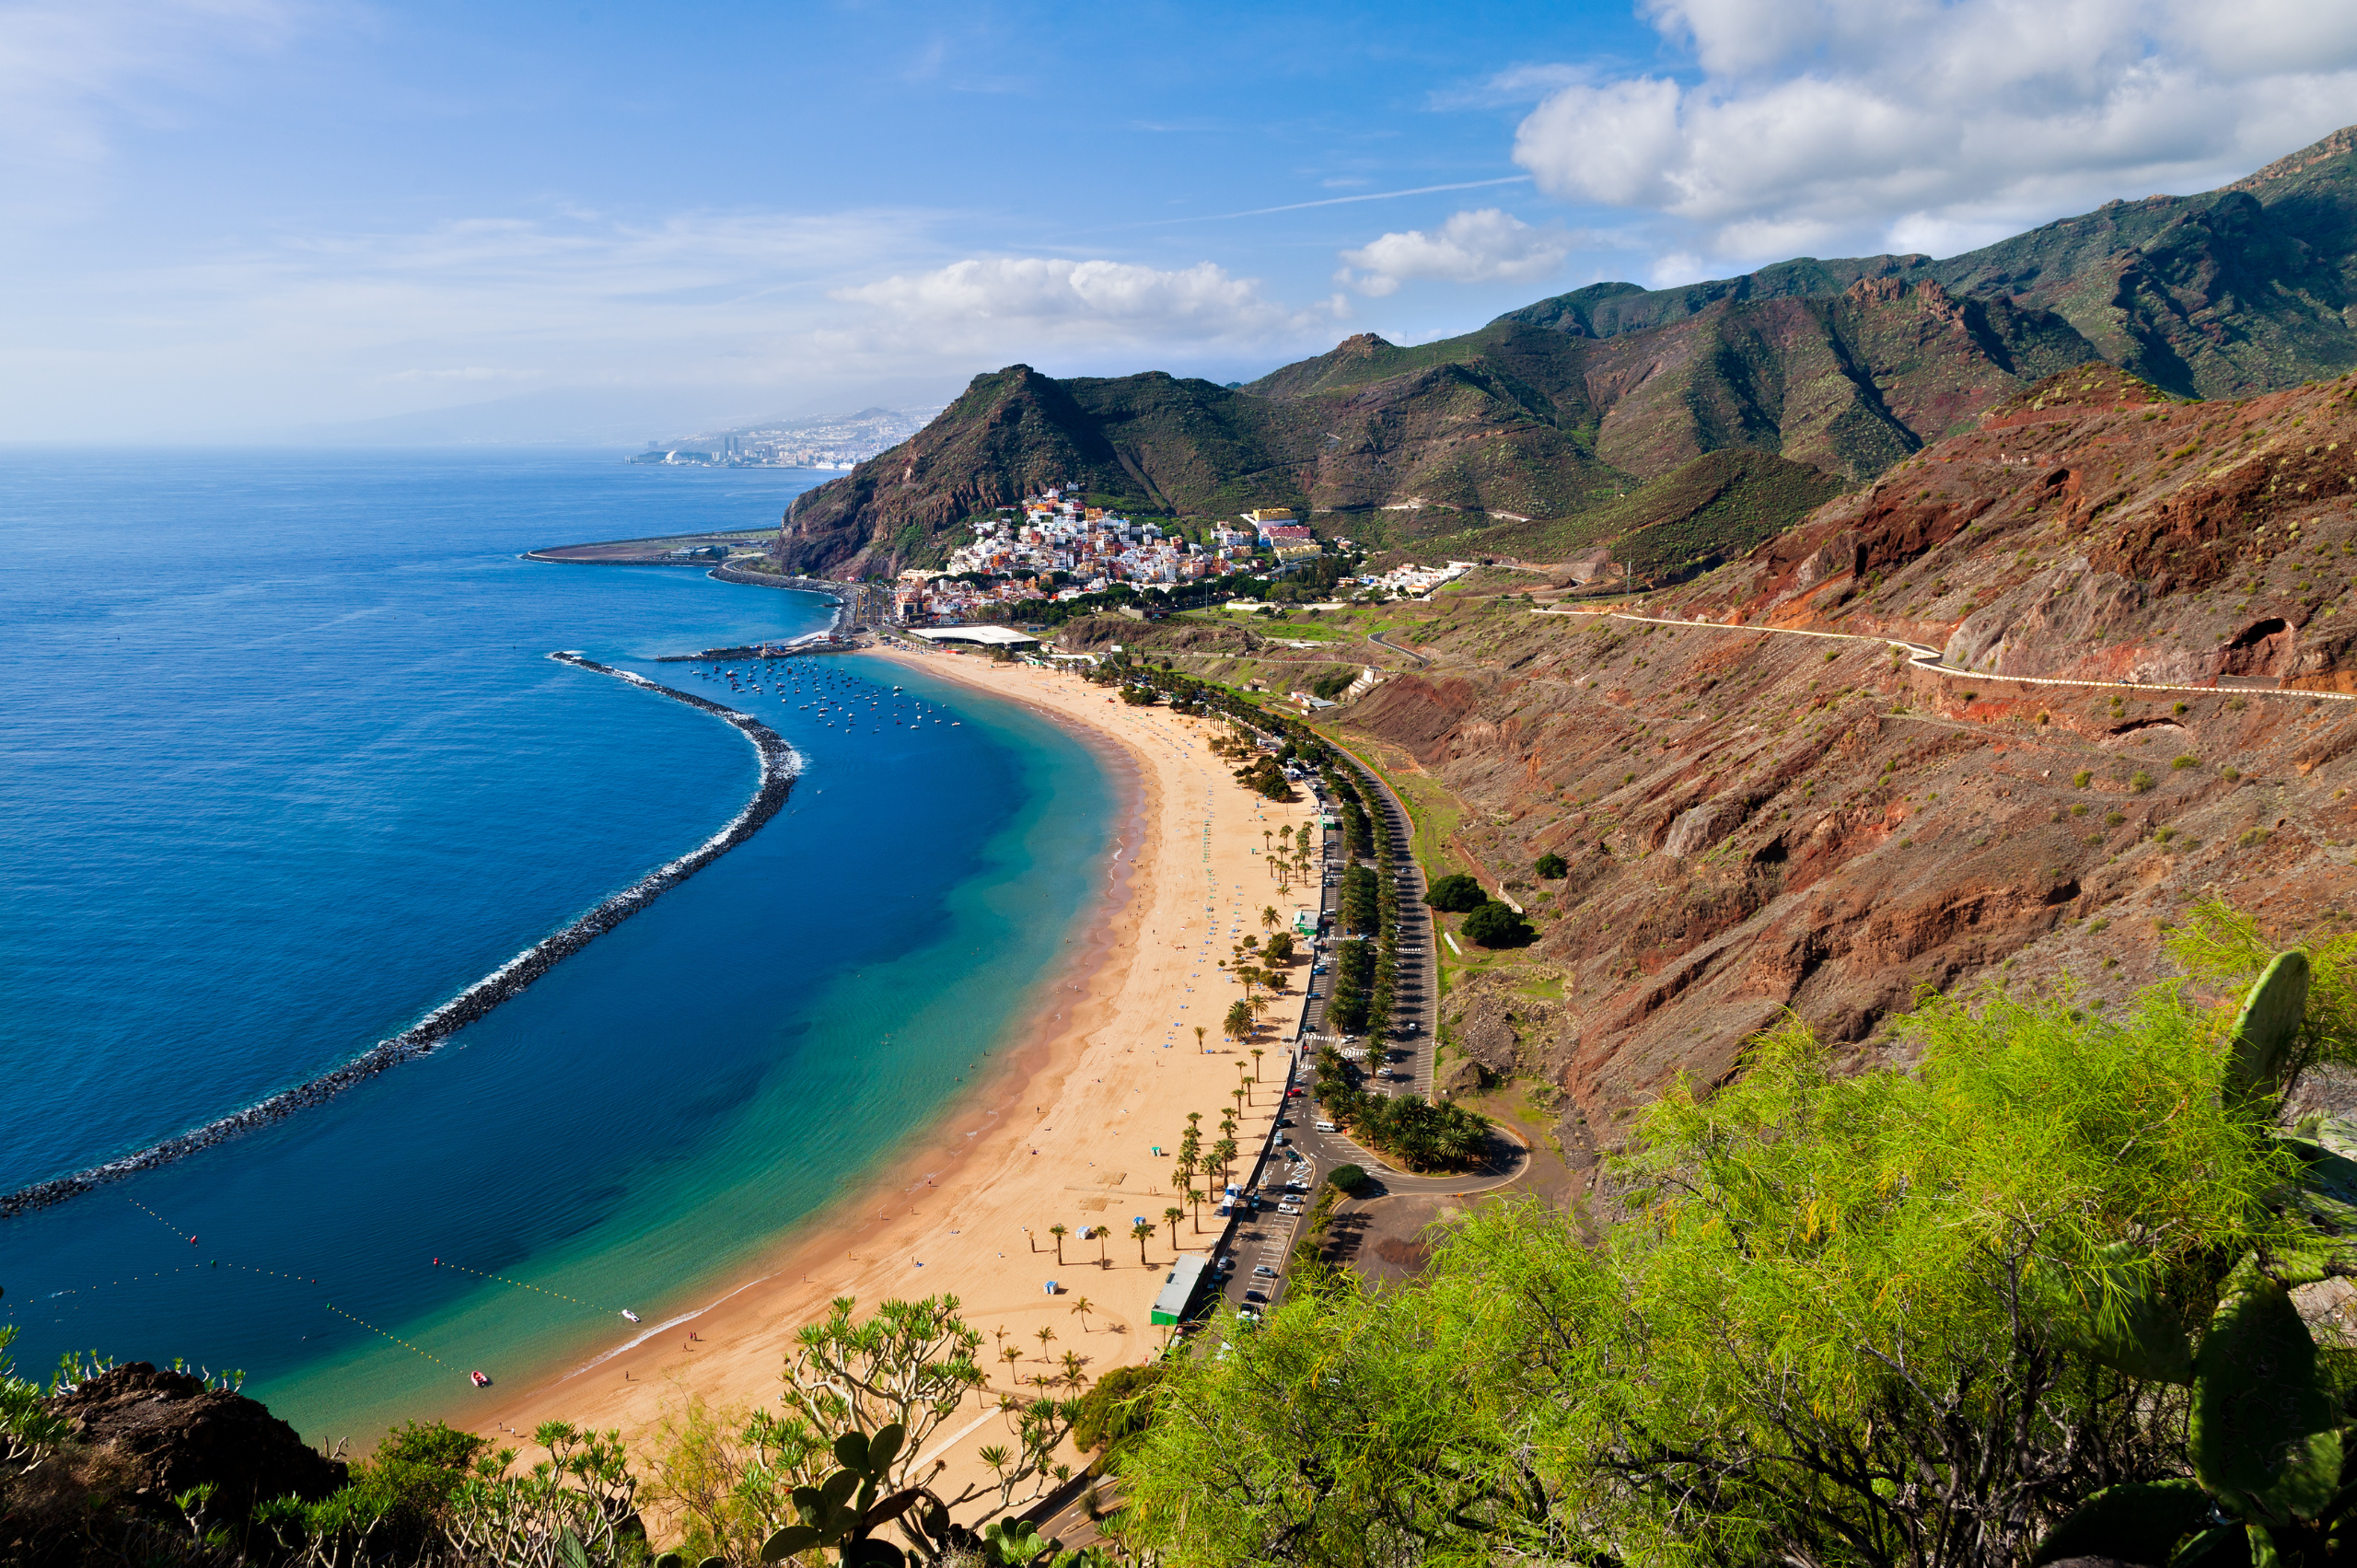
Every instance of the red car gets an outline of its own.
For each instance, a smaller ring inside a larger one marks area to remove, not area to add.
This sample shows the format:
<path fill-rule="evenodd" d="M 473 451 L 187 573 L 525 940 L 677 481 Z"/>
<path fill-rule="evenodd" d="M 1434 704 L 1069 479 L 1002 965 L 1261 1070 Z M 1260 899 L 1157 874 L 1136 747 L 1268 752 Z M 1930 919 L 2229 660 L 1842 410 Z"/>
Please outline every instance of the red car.
<path fill-rule="evenodd" d="M 1303 1097 L 1306 1091 L 1299 1086 L 1287 1090 L 1288 1098 L 1296 1098 Z"/>

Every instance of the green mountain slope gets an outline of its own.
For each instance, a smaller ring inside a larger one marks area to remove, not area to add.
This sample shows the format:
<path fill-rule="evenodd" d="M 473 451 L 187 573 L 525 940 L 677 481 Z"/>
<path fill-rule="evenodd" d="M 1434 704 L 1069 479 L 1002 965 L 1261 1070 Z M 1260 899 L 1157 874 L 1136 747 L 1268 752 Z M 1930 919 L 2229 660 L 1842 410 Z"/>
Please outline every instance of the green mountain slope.
<path fill-rule="evenodd" d="M 2343 131 L 2216 192 L 2119 202 L 1944 261 L 1913 255 L 1784 261 L 1746 275 L 1664 291 L 1605 283 L 1531 305 L 1458 338 L 1404 348 L 1365 333 L 1237 390 L 1162 373 L 1056 381 L 1020 365 L 982 377 L 917 437 L 796 500 L 778 547 L 786 567 L 814 574 L 859 575 L 936 562 L 958 540 L 962 518 L 1058 482 L 1136 509 L 1198 518 L 1277 505 L 1325 515 L 1322 526 L 1380 548 L 1457 539 L 1498 524 L 1574 519 L 1640 495 L 1714 451 L 1760 450 L 1850 484 L 1870 479 L 2048 375 L 2101 357 L 2182 397 L 2248 396 L 2357 366 L 2357 132 Z M 1714 558 L 1754 525 L 1718 539 L 1692 532 L 1659 561 Z M 1768 486 L 1751 517 L 1772 516 L 1797 489 L 1745 469 L 1735 490 Z M 1675 485 L 1631 515 L 1689 516 Z M 1562 529 L 1498 539 L 1587 537 Z"/>
<path fill-rule="evenodd" d="M 1597 340 L 1671 327 L 1713 308 L 1837 294 L 1866 280 L 1937 284 L 1958 297 L 2053 311 L 2107 359 L 2182 397 L 2228 398 L 2294 384 L 2357 366 L 2357 328 L 2348 317 L 2357 299 L 2357 128 L 2346 128 L 2239 181 L 2200 195 L 2119 201 L 1942 261 L 1918 255 L 1787 261 L 1737 277 L 1653 292 L 1622 284 L 1597 285 L 1510 312 L 1504 319 Z"/>

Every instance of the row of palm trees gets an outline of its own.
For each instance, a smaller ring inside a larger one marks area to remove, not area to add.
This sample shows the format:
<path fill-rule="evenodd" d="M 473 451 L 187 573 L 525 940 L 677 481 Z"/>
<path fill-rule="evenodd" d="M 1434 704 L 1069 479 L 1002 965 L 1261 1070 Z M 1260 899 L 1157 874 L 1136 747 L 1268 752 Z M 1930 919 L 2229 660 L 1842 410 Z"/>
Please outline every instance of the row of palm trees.
<path fill-rule="evenodd" d="M 1293 826 L 1263 830 L 1265 863 L 1277 883 L 1281 896 L 1290 893 L 1294 881 L 1309 881 L 1313 869 L 1312 843 L 1317 841 L 1317 830 L 1306 820 Z M 1281 839 L 1286 847 L 1281 851 L 1274 846 Z"/>

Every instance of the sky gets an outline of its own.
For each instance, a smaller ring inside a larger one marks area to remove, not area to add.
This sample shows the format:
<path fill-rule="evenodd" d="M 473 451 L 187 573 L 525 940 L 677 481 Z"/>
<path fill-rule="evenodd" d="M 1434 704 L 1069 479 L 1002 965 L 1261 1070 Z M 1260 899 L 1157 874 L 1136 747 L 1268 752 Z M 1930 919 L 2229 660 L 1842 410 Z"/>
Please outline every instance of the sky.
<path fill-rule="evenodd" d="M 2262 0 L 1688 0 L 1430 5 L 1031 4 L 355 3 L 352 0 L 0 0 L 0 442 L 251 441 L 290 437 L 647 441 L 764 417 L 942 403 L 977 374 L 1022 361 L 1056 376 L 1168 371 L 1243 380 L 1366 331 L 1403 343 L 1457 334 L 1528 302 L 1609 278 L 1659 287 L 1799 255 L 1951 254 L 2113 198 L 2212 189 L 2357 119 L 2357 4 Z"/>

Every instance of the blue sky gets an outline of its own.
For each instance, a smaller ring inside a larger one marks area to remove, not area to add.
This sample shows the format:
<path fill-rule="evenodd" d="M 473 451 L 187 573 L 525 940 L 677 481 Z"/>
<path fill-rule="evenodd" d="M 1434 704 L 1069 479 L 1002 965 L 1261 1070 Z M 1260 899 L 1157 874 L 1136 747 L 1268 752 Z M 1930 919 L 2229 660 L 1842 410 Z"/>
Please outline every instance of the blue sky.
<path fill-rule="evenodd" d="M 1674 0 L 1541 6 L 354 4 L 334 0 L 0 0 L 0 250 L 10 325 L 0 340 L 0 440 L 238 439 L 480 403 L 488 434 L 633 441 L 754 416 L 944 401 L 975 373 L 1021 359 L 1059 375 L 1157 369 L 1242 379 L 1364 330 L 1411 342 L 1467 331 L 1504 309 L 1604 278 L 1677 283 L 1794 255 L 1959 250 L 2112 197 L 2209 188 L 2357 119 L 2357 7 L 2269 0 Z"/>

